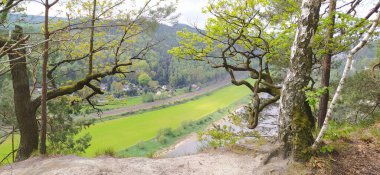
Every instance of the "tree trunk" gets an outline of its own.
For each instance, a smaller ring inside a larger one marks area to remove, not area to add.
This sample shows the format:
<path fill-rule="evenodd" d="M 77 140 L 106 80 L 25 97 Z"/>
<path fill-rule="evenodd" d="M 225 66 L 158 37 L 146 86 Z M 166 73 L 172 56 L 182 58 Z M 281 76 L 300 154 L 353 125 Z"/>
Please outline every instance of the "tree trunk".
<path fill-rule="evenodd" d="M 282 89 L 280 103 L 279 136 L 283 145 L 285 157 L 291 155 L 294 161 L 307 161 L 310 157 L 310 147 L 313 142 L 312 129 L 314 125 L 314 119 L 311 113 L 310 107 L 307 103 L 304 89 L 309 83 L 312 64 L 312 53 L 311 42 L 318 24 L 321 1 L 319 0 L 304 0 L 301 7 L 302 12 L 299 18 L 298 25 L 294 42 L 292 48 L 290 62 L 290 67 Z"/>
<path fill-rule="evenodd" d="M 94 39 L 95 25 L 96 15 L 95 17 L 96 13 L 96 0 L 93 0 L 93 7 L 92 12 L 91 27 L 90 40 L 89 44 L 90 42 L 89 59 L 89 63 L 88 61 L 89 68 L 88 75 L 90 75 L 92 74 L 93 66 L 93 57 L 94 51 L 93 53 Z"/>
<path fill-rule="evenodd" d="M 330 77 L 331 64 L 332 52 L 332 43 L 334 32 L 335 20 L 336 0 L 330 0 L 329 5 L 329 17 L 328 15 L 329 24 L 326 33 L 326 38 L 327 40 L 325 48 L 326 54 L 323 60 L 322 64 L 322 68 L 321 87 L 325 88 L 329 87 Z M 327 88 L 326 91 L 321 95 L 319 104 L 318 123 L 318 127 L 321 128 L 325 119 L 327 111 L 328 104 L 329 98 L 329 91 Z"/>
<path fill-rule="evenodd" d="M 42 68 L 42 84 L 41 105 L 41 126 L 40 141 L 41 139 L 40 146 L 40 154 L 44 155 L 45 153 L 46 155 L 46 145 L 47 125 L 47 87 L 48 89 L 47 80 L 47 67 L 49 55 L 49 33 L 49 25 L 48 27 L 49 21 L 49 1 L 47 0 L 45 2 L 45 11 L 44 32 L 44 40 L 45 38 L 44 47 L 43 59 Z"/>
<path fill-rule="evenodd" d="M 15 112 L 20 132 L 20 142 L 17 154 L 17 161 L 19 161 L 29 158 L 33 151 L 38 150 L 38 128 L 37 121 L 35 115 L 37 110 L 31 106 L 31 100 L 28 77 L 27 73 L 26 60 L 25 54 L 27 50 L 23 49 L 16 52 L 12 52 L 8 53 L 9 60 L 15 60 L 10 62 L 13 88 L 14 90 L 14 100 Z M 17 25 L 12 36 L 12 40 L 18 41 L 23 36 L 22 28 Z"/>
<path fill-rule="evenodd" d="M 378 13 L 376 19 L 373 21 L 371 26 L 367 32 L 367 34 L 356 46 L 351 49 L 347 57 L 346 64 L 341 78 L 337 87 L 334 95 L 327 112 L 325 120 L 321 129 L 313 145 L 313 148 L 317 147 L 317 146 L 321 140 L 324 134 L 327 129 L 328 124 L 328 120 L 332 117 L 332 114 L 340 97 L 342 89 L 343 89 L 345 83 L 346 77 L 347 79 L 348 74 L 352 67 L 352 63 L 354 55 L 367 44 L 368 41 L 373 34 L 376 29 L 376 28 L 380 21 L 380 13 Z"/>

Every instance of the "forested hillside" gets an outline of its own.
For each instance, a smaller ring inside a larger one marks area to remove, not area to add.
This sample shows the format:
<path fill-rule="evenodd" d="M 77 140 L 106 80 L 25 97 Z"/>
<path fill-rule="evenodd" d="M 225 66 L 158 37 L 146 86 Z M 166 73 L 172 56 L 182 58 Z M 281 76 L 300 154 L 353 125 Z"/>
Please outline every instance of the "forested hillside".
<path fill-rule="evenodd" d="M 176 23 L 171 26 L 165 24 L 157 23 L 152 31 L 147 31 L 145 35 L 141 38 L 147 38 L 152 37 L 152 40 L 159 41 L 159 42 L 147 55 L 146 61 L 142 61 L 133 66 L 136 71 L 137 72 L 126 78 L 119 78 L 111 77 L 103 79 L 102 82 L 107 84 L 109 88 L 114 81 L 124 83 L 122 84 L 131 83 L 138 84 L 138 76 L 142 74 L 147 74 L 152 81 L 151 84 L 162 85 L 168 85 L 174 88 L 179 88 L 188 86 L 192 84 L 202 84 L 219 79 L 227 75 L 221 70 L 216 70 L 201 63 L 196 63 L 194 64 L 184 60 L 172 59 L 172 55 L 168 54 L 166 51 L 178 45 L 178 39 L 177 32 L 186 29 L 195 32 L 195 29 L 185 24 Z M 10 14 L 9 19 L 10 22 L 24 26 L 25 32 L 40 32 L 40 27 L 44 19 L 43 16 L 24 15 L 16 14 Z M 75 71 L 80 68 L 80 64 L 76 63 L 70 66 L 68 70 L 64 66 L 62 72 L 67 74 L 66 78 L 60 81 L 67 81 L 76 77 Z M 50 20 L 54 21 L 65 20 L 65 18 L 52 17 Z M 54 60 L 59 60 L 60 55 L 56 55 Z M 140 47 L 143 47 L 142 42 Z"/>

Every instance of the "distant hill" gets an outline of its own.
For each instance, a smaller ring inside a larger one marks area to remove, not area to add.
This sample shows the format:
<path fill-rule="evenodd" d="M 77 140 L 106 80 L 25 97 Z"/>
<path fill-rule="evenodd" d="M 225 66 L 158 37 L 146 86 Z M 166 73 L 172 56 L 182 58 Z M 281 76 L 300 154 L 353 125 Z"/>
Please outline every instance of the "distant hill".
<path fill-rule="evenodd" d="M 173 26 L 159 23 L 153 32 L 144 34 L 144 36 L 148 35 L 157 41 L 161 41 L 147 57 L 147 61 L 151 70 L 147 72 L 151 76 L 153 80 L 158 81 L 162 85 L 166 85 L 168 84 L 175 87 L 183 87 L 192 84 L 203 83 L 222 77 L 226 73 L 222 70 L 217 70 L 210 67 L 210 66 L 200 62 L 191 62 L 182 60 L 174 59 L 166 51 L 178 45 L 177 32 L 186 29 L 190 31 L 196 32 L 196 29 L 188 25 L 179 23 L 172 25 Z M 39 32 L 44 21 L 44 17 L 42 16 L 17 14 L 9 14 L 8 18 L 9 23 L 20 25 L 24 27 L 24 31 L 28 31 Z M 137 76 L 132 74 L 126 79 L 133 83 L 137 83 Z M 111 77 L 103 79 L 107 84 L 111 84 L 114 78 Z M 8 30 L 12 30 L 13 25 L 9 25 Z M 58 19 L 65 19 L 56 17 L 50 19 L 54 20 Z M 66 77 L 69 78 L 76 78 L 74 77 Z"/>

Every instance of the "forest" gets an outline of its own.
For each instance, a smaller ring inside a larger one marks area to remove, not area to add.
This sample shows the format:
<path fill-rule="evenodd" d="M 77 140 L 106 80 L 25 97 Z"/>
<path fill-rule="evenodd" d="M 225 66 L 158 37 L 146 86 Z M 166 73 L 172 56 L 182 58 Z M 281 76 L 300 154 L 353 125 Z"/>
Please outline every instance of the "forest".
<path fill-rule="evenodd" d="M 0 7 L 0 174 L 190 174 L 380 174 L 380 26 L 380 0 L 374 0 L 184 0 L 2 0 Z"/>

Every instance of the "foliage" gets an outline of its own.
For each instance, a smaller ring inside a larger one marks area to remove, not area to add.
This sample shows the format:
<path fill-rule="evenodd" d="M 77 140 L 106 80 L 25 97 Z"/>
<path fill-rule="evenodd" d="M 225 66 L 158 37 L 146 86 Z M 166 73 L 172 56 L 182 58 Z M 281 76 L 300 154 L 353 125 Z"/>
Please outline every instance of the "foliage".
<path fill-rule="evenodd" d="M 74 121 L 73 116 L 79 114 L 81 108 L 80 104 L 69 104 L 74 101 L 73 97 L 61 97 L 53 100 L 48 103 L 49 107 L 49 122 L 50 130 L 48 133 L 48 147 L 49 153 L 54 154 L 64 154 L 85 153 L 85 150 L 90 146 L 90 142 L 92 138 L 90 134 L 86 134 L 80 137 L 77 137 L 77 134 L 81 132 L 84 129 L 88 127 L 92 124 L 92 120 L 78 121 Z"/>
<path fill-rule="evenodd" d="M 170 93 L 166 91 L 162 92 L 159 94 L 154 95 L 154 100 L 156 101 L 157 100 L 161 100 L 166 99 L 171 97 Z"/>
<path fill-rule="evenodd" d="M 234 144 L 242 137 L 240 136 L 235 134 L 230 127 L 228 127 L 225 125 L 219 127 L 208 130 L 204 132 L 199 133 L 199 138 L 202 140 L 209 141 L 208 143 L 210 147 L 216 148 L 229 146 Z M 209 136 L 210 138 L 207 137 Z"/>
<path fill-rule="evenodd" d="M 115 81 L 113 82 L 112 83 L 111 88 L 113 93 L 115 97 L 119 97 L 123 96 L 124 92 L 124 87 L 122 83 Z"/>
<path fill-rule="evenodd" d="M 13 98 L 13 93 L 12 84 L 8 77 L 0 77 L 0 100 L 1 98 L 0 105 L 0 126 L 5 125 L 16 125 L 16 121 L 14 112 L 13 107 L 14 109 Z M 0 137 L 2 133 L 1 134 L 2 131 L 0 129 Z"/>
<path fill-rule="evenodd" d="M 330 92 L 331 88 L 329 87 L 322 87 L 324 88 L 320 88 L 312 90 L 308 90 L 308 92 L 305 88 L 306 92 L 306 95 L 308 104 L 312 107 L 313 110 L 317 109 L 317 106 L 316 105 L 318 104 L 320 96 L 324 94 L 328 89 Z"/>
<path fill-rule="evenodd" d="M 250 106 L 251 110 L 249 117 L 249 122 L 248 127 L 252 129 L 257 126 L 257 119 L 259 114 L 266 106 L 279 100 L 280 96 L 280 88 L 276 86 L 279 82 L 272 81 L 281 78 L 271 76 L 284 76 L 279 74 L 271 74 L 271 68 L 284 69 L 287 65 L 287 59 L 290 54 L 290 47 L 294 32 L 297 25 L 291 21 L 298 13 L 297 9 L 298 4 L 293 1 L 271 3 L 271 1 L 265 0 L 238 0 L 234 1 L 222 0 L 209 1 L 208 5 L 203 9 L 204 13 L 210 13 L 213 17 L 208 19 L 204 30 L 198 29 L 196 34 L 185 29 L 177 34 L 180 37 L 179 46 L 175 47 L 167 52 L 179 58 L 199 61 L 213 68 L 220 68 L 225 70 L 228 74 L 233 84 L 239 86 L 245 86 L 249 88 L 253 94 L 253 101 L 255 105 Z M 258 93 L 265 93 L 269 94 L 273 97 L 264 103 L 260 103 Z M 249 76 L 249 80 L 258 80 L 250 82 L 237 76 L 245 73 Z M 282 11 L 274 12 L 274 9 L 286 7 Z"/>
<path fill-rule="evenodd" d="M 149 82 L 152 81 L 151 77 L 146 73 L 141 73 L 138 78 L 138 83 L 142 86 L 148 86 Z"/>
<path fill-rule="evenodd" d="M 331 145 L 325 145 L 319 148 L 321 149 L 319 151 L 322 153 L 326 154 L 327 153 L 328 154 L 333 152 L 334 151 L 334 147 Z"/>
<path fill-rule="evenodd" d="M 326 140 L 330 140 L 335 141 L 339 139 L 343 139 L 348 137 L 350 133 L 351 133 L 357 129 L 358 128 L 352 125 L 353 124 L 345 123 L 340 123 L 332 121 L 330 121 L 329 127 L 324 137 Z"/>
<path fill-rule="evenodd" d="M 380 83 L 379 81 L 370 70 L 363 70 L 357 72 L 353 75 L 347 78 L 345 86 L 342 91 L 342 98 L 338 104 L 338 106 L 334 118 L 339 121 L 349 121 L 356 122 L 367 119 L 372 116 L 375 112 L 379 111 L 379 101 L 380 93 L 378 89 L 380 89 Z"/>
<path fill-rule="evenodd" d="M 168 142 L 167 136 L 168 137 L 175 137 L 173 130 L 170 128 L 163 128 L 165 129 L 160 129 L 157 134 L 156 138 L 159 143 L 164 144 Z"/>
<path fill-rule="evenodd" d="M 326 54 L 326 48 L 332 49 L 332 55 L 336 55 L 340 53 L 345 52 L 349 49 L 352 44 L 357 42 L 360 38 L 363 33 L 367 30 L 364 26 L 370 25 L 370 21 L 361 19 L 360 17 L 355 17 L 351 14 L 348 14 L 344 11 L 340 11 L 338 8 L 335 13 L 336 17 L 335 22 L 335 29 L 346 29 L 343 31 L 338 31 L 340 30 L 335 31 L 334 38 L 331 44 L 327 46 L 326 39 L 326 30 L 327 26 L 331 24 L 331 19 L 326 15 L 321 17 L 319 21 L 318 28 L 314 40 L 313 45 L 313 49 L 318 59 L 322 58 L 322 56 Z"/>
<path fill-rule="evenodd" d="M 289 55 L 290 45 L 293 34 L 296 25 L 286 22 L 293 18 L 296 13 L 298 5 L 291 0 L 281 4 L 283 9 L 288 8 L 284 11 L 279 10 L 277 14 L 273 14 L 273 8 L 280 8 L 279 1 L 271 4 L 268 0 L 252 0 L 248 1 L 242 0 L 235 1 L 221 0 L 210 2 L 206 8 L 204 8 L 204 12 L 210 13 L 216 18 L 209 18 L 206 24 L 205 31 L 198 31 L 198 35 L 185 29 L 178 33 L 180 39 L 180 46 L 172 49 L 168 52 L 180 58 L 187 58 L 197 60 L 204 60 L 212 66 L 216 66 L 222 62 L 217 59 L 222 57 L 220 55 L 226 56 L 228 64 L 235 65 L 242 62 L 242 57 L 247 56 L 243 53 L 256 52 L 257 60 L 260 56 L 261 51 L 266 57 L 266 61 L 282 67 L 288 64 L 281 64 L 286 62 L 287 55 Z M 268 27 L 280 27 L 280 30 L 267 30 Z"/>
<path fill-rule="evenodd" d="M 97 157 L 102 156 L 106 156 L 115 157 L 116 155 L 116 153 L 114 149 L 110 147 L 111 148 L 107 148 L 101 151 L 96 152 L 95 155 Z"/>
<path fill-rule="evenodd" d="M 142 96 L 142 101 L 146 103 L 148 102 L 152 102 L 156 99 L 154 99 L 154 94 L 150 92 L 148 93 L 147 93 L 143 95 Z"/>

